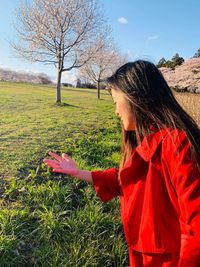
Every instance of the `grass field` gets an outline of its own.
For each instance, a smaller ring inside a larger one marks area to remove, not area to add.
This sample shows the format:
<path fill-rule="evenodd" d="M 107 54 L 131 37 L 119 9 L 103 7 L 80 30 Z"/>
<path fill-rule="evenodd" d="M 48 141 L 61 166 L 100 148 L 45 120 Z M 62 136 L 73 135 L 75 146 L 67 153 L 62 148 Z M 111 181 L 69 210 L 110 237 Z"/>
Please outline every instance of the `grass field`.
<path fill-rule="evenodd" d="M 43 165 L 42 161 L 50 149 L 58 153 L 66 152 L 75 160 L 80 168 L 89 170 L 102 169 L 118 166 L 119 159 L 120 133 L 119 122 L 115 116 L 113 103 L 109 94 L 103 90 L 101 94 L 101 101 L 97 99 L 96 91 L 87 89 L 62 89 L 62 96 L 63 104 L 59 106 L 55 105 L 55 89 L 47 86 L 0 82 L 0 168 L 1 186 L 0 191 L 1 195 L 0 226 L 0 266 L 62 266 L 71 267 L 114 266 L 118 267 L 128 266 L 127 248 L 124 239 L 123 230 L 120 220 L 118 199 L 105 204 L 100 202 L 96 196 L 93 187 L 70 177 L 52 173 Z M 200 124 L 200 96 L 187 93 L 181 94 L 175 93 L 177 99 L 196 120 Z"/>

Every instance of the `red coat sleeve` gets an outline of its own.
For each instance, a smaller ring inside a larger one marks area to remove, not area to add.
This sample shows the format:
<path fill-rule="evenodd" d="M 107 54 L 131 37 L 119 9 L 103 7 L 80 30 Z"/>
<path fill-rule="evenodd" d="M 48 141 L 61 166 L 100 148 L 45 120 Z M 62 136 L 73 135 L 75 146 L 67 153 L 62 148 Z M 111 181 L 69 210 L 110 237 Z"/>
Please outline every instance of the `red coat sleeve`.
<path fill-rule="evenodd" d="M 179 130 L 174 130 L 174 144 L 172 140 L 169 135 L 166 140 L 166 148 L 167 158 L 171 179 L 175 189 L 177 196 L 180 213 L 181 237 L 181 243 L 180 258 L 178 267 L 195 267 L 200 266 L 200 172 L 197 166 L 197 162 L 192 157 L 190 144 L 186 135 L 183 131 Z"/>
<path fill-rule="evenodd" d="M 103 202 L 106 202 L 119 195 L 120 190 L 117 176 L 118 176 L 118 169 L 114 168 L 111 168 L 104 171 L 97 171 L 99 170 L 93 171 L 91 173 L 93 181 L 93 185 L 95 189 L 97 194 Z"/>

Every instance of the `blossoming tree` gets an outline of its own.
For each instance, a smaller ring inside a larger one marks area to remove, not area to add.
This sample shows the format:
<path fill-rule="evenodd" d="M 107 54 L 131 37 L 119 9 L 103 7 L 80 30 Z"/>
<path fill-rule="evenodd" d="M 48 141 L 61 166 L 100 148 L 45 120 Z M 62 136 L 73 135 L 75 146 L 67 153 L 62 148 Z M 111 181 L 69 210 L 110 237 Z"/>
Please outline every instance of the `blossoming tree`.
<path fill-rule="evenodd" d="M 99 39 L 104 39 L 106 32 L 106 20 L 98 4 L 97 0 L 34 0 L 30 2 L 28 1 L 22 1 L 21 4 L 17 10 L 17 22 L 16 26 L 18 41 L 14 42 L 12 45 L 17 56 L 32 62 L 41 62 L 45 64 L 53 64 L 57 70 L 57 87 L 56 102 L 61 104 L 61 79 L 63 71 L 69 71 L 74 68 L 78 68 L 82 66 L 95 55 L 99 48 L 97 45 L 93 45 L 99 43 Z"/>

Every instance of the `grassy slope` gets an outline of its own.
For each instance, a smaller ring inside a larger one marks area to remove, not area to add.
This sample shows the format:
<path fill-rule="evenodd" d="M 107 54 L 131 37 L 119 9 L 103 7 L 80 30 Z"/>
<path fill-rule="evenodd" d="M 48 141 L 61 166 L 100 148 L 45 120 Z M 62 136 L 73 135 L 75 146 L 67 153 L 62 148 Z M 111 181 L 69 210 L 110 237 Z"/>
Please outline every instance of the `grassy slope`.
<path fill-rule="evenodd" d="M 52 174 L 42 165 L 42 160 L 50 149 L 59 153 L 66 152 L 73 157 L 81 168 L 90 170 L 95 169 L 103 169 L 118 166 L 120 138 L 119 125 L 114 113 L 114 108 L 110 96 L 105 92 L 101 92 L 102 100 L 97 100 L 95 91 L 83 89 L 64 89 L 62 93 L 64 105 L 55 106 L 55 89 L 44 86 L 0 82 L 0 158 L 1 196 L 0 225 L 1 229 L 0 244 L 0 266 L 86 266 L 128 266 L 127 250 L 124 240 L 122 228 L 119 217 L 119 204 L 117 199 L 105 204 L 98 200 L 92 187 L 66 176 Z M 200 117 L 198 112 L 200 103 L 200 95 L 184 94 L 176 94 L 177 98 L 200 124 Z"/>
<path fill-rule="evenodd" d="M 61 150 L 68 151 L 66 140 L 84 135 L 90 130 L 101 127 L 103 128 L 112 127 L 115 123 L 113 119 L 113 115 L 111 100 L 109 95 L 105 93 L 102 94 L 102 101 L 97 101 L 95 92 L 90 90 L 70 90 L 63 90 L 63 105 L 59 107 L 55 105 L 55 90 L 52 88 L 13 83 L 1 83 L 0 88 L 1 96 L 0 100 L 1 136 L 1 158 L 0 175 L 6 176 L 13 175 L 18 176 L 24 175 L 23 170 L 26 171 L 32 164 L 39 163 L 49 149 Z"/>
<path fill-rule="evenodd" d="M 101 203 L 96 196 L 92 186 L 65 176 L 52 174 L 42 165 L 42 160 L 50 149 L 59 153 L 66 152 L 72 156 L 82 169 L 104 169 L 118 165 L 120 136 L 118 122 L 115 117 L 111 98 L 106 92 L 102 92 L 102 99 L 97 101 L 95 91 L 74 89 L 62 91 L 64 105 L 60 106 L 55 106 L 55 90 L 44 86 L 10 83 L 0 83 L 0 91 L 1 97 L 0 104 L 1 132 L 0 167 L 2 180 L 1 191 L 1 200 L 0 223 L 1 227 L 0 248 L 0 266 L 119 266 L 128 266 L 127 251 L 119 216 L 119 204 L 117 199 L 105 204 Z"/>

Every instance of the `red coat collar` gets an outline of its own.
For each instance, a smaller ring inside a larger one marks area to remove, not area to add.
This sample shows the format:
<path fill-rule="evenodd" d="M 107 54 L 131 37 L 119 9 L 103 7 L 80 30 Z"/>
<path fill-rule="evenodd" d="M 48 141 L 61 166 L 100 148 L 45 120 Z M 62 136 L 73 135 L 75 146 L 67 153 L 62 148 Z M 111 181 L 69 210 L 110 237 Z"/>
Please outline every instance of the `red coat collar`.
<path fill-rule="evenodd" d="M 170 132 L 170 128 L 164 128 L 160 130 L 157 130 L 159 131 L 153 133 L 149 135 L 144 137 L 140 145 L 137 146 L 135 150 L 136 150 L 139 155 L 146 161 L 148 161 L 151 159 L 160 143 L 166 135 L 166 134 Z"/>

